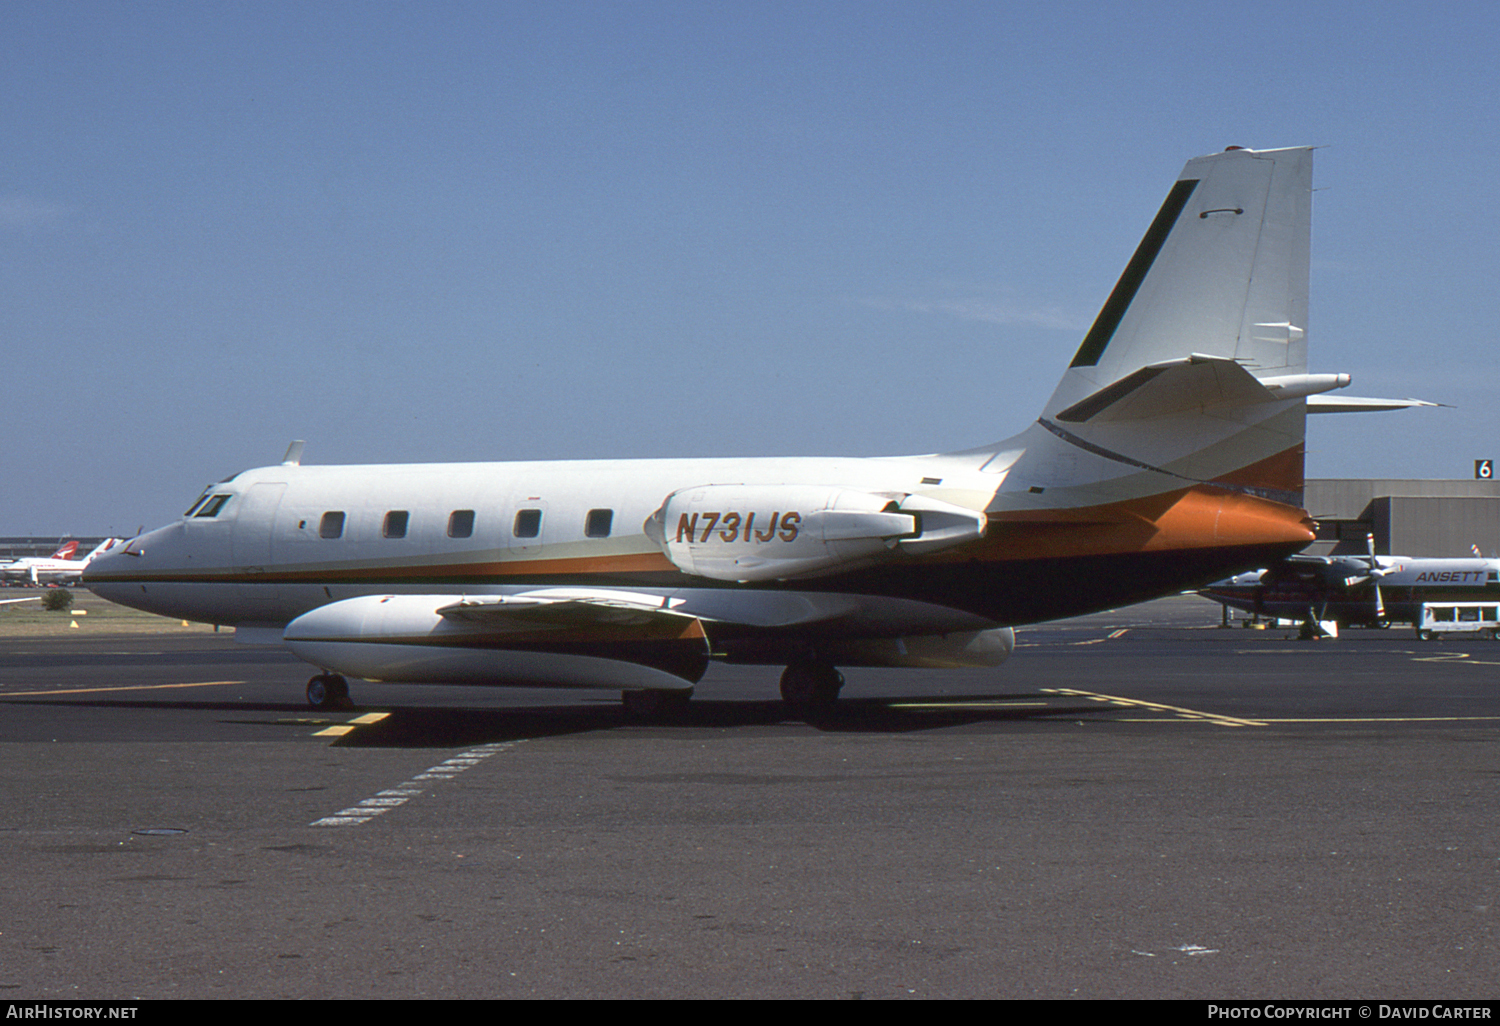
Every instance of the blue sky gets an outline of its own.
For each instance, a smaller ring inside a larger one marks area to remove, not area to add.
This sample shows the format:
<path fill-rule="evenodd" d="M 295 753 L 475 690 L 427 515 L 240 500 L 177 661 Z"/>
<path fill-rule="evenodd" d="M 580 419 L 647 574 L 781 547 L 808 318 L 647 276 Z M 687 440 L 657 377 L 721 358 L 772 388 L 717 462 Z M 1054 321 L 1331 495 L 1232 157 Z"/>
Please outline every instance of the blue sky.
<path fill-rule="evenodd" d="M 1500 5 L 1429 3 L 1064 3 L 875 2 L 91 3 L 9 0 L 0 18 L 0 322 L 6 390 L 0 535 L 121 534 L 175 517 L 208 481 L 279 459 L 291 438 L 307 439 L 306 463 L 717 455 L 900 454 L 967 447 L 1010 435 L 1032 421 L 1185 160 L 1226 147 L 1318 144 L 1310 343 L 1312 370 L 1352 372 L 1357 395 L 1417 395 L 1455 408 L 1311 420 L 1308 476 L 1471 477 L 1474 458 L 1500 456 L 1496 187 L 1500 163 L 1494 52 Z"/>

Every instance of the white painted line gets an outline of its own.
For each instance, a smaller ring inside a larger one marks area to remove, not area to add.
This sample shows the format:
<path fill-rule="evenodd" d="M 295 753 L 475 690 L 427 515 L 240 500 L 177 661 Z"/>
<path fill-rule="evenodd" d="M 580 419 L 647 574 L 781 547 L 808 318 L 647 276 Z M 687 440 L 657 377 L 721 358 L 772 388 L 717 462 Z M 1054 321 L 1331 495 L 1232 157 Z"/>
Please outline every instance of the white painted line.
<path fill-rule="evenodd" d="M 340 810 L 335 814 L 318 819 L 308 825 L 317 827 L 355 826 L 401 805 L 424 792 L 426 788 L 415 781 L 452 780 L 461 773 L 494 755 L 511 748 L 520 742 L 511 741 L 493 743 L 475 747 L 430 768 L 395 787 L 380 791 L 375 797 L 362 800 L 357 806 Z"/>

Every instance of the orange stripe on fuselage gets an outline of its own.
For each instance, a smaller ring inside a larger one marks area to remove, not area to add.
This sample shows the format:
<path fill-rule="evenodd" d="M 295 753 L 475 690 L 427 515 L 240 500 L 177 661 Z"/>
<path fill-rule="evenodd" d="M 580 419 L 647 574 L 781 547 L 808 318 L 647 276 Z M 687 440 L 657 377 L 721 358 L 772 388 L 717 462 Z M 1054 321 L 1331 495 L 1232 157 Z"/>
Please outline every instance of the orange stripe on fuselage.
<path fill-rule="evenodd" d="M 1304 489 L 1304 447 L 1299 445 L 1276 455 L 1214 479 L 1215 483 L 1299 493 Z"/>
<path fill-rule="evenodd" d="M 436 566 L 430 564 L 358 569 L 349 573 L 363 573 L 394 581 L 405 577 L 424 578 L 436 574 L 458 578 L 467 577 L 479 578 L 565 574 L 601 574 L 678 572 L 676 568 L 661 551 L 634 554 L 593 557 L 578 557 L 522 559 L 477 563 L 455 563 Z M 318 570 L 305 575 L 310 579 L 315 579 L 330 571 Z M 293 580 L 301 575 L 293 574 L 277 575 L 280 579 Z"/>
<path fill-rule="evenodd" d="M 1060 558 L 1227 547 L 1247 547 L 1285 544 L 1300 547 L 1314 541 L 1313 522 L 1303 510 L 1253 496 L 1202 486 L 1122 502 L 1083 508 L 991 513 L 986 537 L 974 547 L 964 549 L 962 558 L 988 560 Z"/>

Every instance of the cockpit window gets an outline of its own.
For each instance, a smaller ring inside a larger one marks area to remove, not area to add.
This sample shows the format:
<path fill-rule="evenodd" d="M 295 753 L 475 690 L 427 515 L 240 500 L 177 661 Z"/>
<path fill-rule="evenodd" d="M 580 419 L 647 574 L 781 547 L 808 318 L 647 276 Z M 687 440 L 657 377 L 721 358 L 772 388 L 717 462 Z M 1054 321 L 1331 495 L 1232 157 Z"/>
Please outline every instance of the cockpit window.
<path fill-rule="evenodd" d="M 209 518 L 217 516 L 232 497 L 228 494 L 218 494 L 209 496 L 189 510 L 189 515 L 195 518 Z"/>

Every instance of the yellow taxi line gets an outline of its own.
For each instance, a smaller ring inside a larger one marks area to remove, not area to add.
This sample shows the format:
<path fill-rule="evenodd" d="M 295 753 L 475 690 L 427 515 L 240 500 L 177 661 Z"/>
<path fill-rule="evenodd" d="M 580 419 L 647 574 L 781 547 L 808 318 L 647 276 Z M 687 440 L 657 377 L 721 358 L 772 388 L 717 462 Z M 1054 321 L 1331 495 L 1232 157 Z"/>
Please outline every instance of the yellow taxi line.
<path fill-rule="evenodd" d="M 191 682 L 168 684 L 144 685 L 132 685 L 69 689 L 53 689 L 37 691 L 0 692 L 0 697 L 79 694 L 109 692 L 205 687 L 243 684 L 245 681 L 233 680 L 224 681 Z"/>

